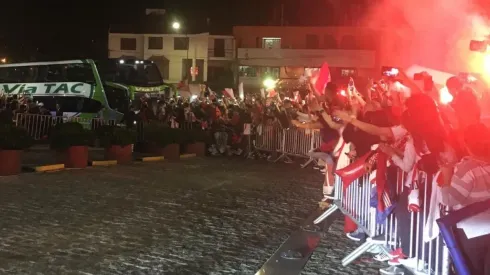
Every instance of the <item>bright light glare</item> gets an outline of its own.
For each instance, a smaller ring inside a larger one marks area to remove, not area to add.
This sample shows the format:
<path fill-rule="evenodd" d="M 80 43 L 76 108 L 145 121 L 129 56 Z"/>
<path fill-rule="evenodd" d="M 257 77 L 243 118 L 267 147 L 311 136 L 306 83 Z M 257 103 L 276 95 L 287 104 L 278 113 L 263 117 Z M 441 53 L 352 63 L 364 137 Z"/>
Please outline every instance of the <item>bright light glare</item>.
<path fill-rule="evenodd" d="M 444 86 L 444 87 L 440 89 L 439 94 L 439 99 L 441 103 L 446 105 L 453 101 L 453 97 L 446 86 Z"/>
<path fill-rule="evenodd" d="M 172 24 L 172 28 L 176 30 L 179 30 L 180 28 L 181 27 L 179 22 L 173 22 Z"/>
<path fill-rule="evenodd" d="M 276 86 L 276 81 L 270 78 L 268 78 L 263 81 L 263 86 L 267 89 L 274 89 Z"/>
<path fill-rule="evenodd" d="M 469 83 L 470 82 L 471 83 L 472 82 L 476 82 L 477 80 L 477 78 L 471 75 L 468 75 L 467 79 Z"/>
<path fill-rule="evenodd" d="M 347 95 L 345 90 L 340 90 L 340 95 L 346 97 Z"/>
<path fill-rule="evenodd" d="M 490 75 L 490 53 L 485 53 L 483 59 L 483 66 L 484 72 L 486 75 Z"/>
<path fill-rule="evenodd" d="M 391 70 L 386 73 L 390 76 L 397 76 L 399 74 L 399 70 L 396 68 L 391 68 Z"/>
<path fill-rule="evenodd" d="M 198 96 L 196 95 L 192 95 L 190 99 L 192 101 L 196 100 Z"/>
<path fill-rule="evenodd" d="M 7 61 L 7 59 L 6 58 L 2 58 L 0 61 L 2 62 L 0 63 L 6 63 Z"/>
<path fill-rule="evenodd" d="M 119 60 L 120 65 L 121 64 L 124 64 L 125 62 L 125 61 L 121 59 L 122 60 Z"/>

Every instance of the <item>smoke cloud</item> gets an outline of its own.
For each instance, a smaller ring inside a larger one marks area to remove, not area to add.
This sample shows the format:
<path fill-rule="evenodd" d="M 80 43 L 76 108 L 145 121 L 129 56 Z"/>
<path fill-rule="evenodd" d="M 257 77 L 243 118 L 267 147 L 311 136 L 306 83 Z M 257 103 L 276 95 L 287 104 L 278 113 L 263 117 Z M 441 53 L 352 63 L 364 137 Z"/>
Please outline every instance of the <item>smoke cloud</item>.
<path fill-rule="evenodd" d="M 381 42 L 381 48 L 386 50 L 381 54 L 387 56 L 388 60 L 407 66 L 417 64 L 435 69 L 454 73 L 461 72 L 481 72 L 483 67 L 482 54 L 470 52 L 469 47 L 470 39 L 483 39 L 490 35 L 490 30 L 488 22 L 481 14 L 476 6 L 469 0 L 383 0 L 372 6 L 368 12 L 362 17 L 361 25 L 376 28 L 385 28 L 394 35 L 387 35 Z M 401 36 L 401 49 L 393 49 L 393 40 Z M 408 29 L 410 31 L 402 31 Z"/>

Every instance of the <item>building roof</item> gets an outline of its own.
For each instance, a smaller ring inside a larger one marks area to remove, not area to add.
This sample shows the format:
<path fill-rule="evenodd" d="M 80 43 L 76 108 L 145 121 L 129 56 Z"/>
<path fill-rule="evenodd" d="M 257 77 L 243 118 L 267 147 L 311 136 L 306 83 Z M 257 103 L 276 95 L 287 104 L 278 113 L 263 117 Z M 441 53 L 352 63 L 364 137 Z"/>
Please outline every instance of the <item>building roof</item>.
<path fill-rule="evenodd" d="M 110 33 L 120 33 L 143 34 L 174 34 L 175 32 L 171 27 L 172 21 L 164 15 L 154 14 L 143 16 L 140 20 L 136 19 L 132 23 L 120 24 L 110 24 Z M 182 23 L 182 28 L 179 33 L 191 34 L 208 33 L 212 35 L 232 35 L 232 30 L 225 30 L 220 26 L 214 26 L 208 19 L 202 20 L 197 18 L 189 22 L 189 24 Z"/>

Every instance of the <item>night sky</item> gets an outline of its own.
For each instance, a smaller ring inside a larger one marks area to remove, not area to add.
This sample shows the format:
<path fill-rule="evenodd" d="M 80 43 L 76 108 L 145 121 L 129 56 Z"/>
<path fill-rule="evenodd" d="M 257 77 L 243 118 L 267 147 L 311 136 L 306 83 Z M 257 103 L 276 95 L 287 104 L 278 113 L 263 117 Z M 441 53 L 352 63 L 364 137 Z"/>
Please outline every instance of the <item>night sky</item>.
<path fill-rule="evenodd" d="M 280 4 L 284 4 L 284 21 L 290 25 L 323 25 L 330 24 L 328 15 L 331 11 L 326 0 L 310 0 L 306 1 L 294 0 L 249 0 L 245 1 L 233 0 L 149 0 L 127 1 L 89 0 L 68 1 L 52 0 L 8 0 L 9 4 L 3 3 L 0 25 L 0 55 L 8 57 L 10 61 L 47 60 L 55 60 L 71 58 L 104 58 L 107 54 L 107 35 L 110 25 L 138 25 L 145 15 L 145 8 L 164 8 L 168 17 L 177 17 L 191 28 L 202 26 L 208 17 L 213 33 L 222 34 L 231 34 L 232 25 L 256 25 L 279 24 Z M 111 7 L 110 3 L 118 3 Z"/>

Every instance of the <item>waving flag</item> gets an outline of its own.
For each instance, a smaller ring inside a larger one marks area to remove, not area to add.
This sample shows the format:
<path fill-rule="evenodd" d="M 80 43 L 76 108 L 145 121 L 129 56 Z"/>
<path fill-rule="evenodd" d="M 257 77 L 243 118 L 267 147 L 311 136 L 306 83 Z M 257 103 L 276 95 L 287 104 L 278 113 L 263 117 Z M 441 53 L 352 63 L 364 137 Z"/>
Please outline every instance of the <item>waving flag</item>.
<path fill-rule="evenodd" d="M 229 88 L 225 88 L 227 89 L 224 89 L 223 94 L 225 97 L 229 97 L 230 98 L 235 99 L 235 98 L 234 94 L 233 89 Z"/>
<path fill-rule="evenodd" d="M 312 81 L 314 85 L 314 87 L 316 91 L 319 95 L 323 95 L 324 94 L 324 90 L 327 84 L 331 81 L 331 77 L 328 64 L 325 62 L 322 66 L 319 73 Z"/>
<path fill-rule="evenodd" d="M 278 94 L 277 93 L 274 89 L 269 89 L 268 92 L 268 97 L 270 98 L 277 97 Z"/>

